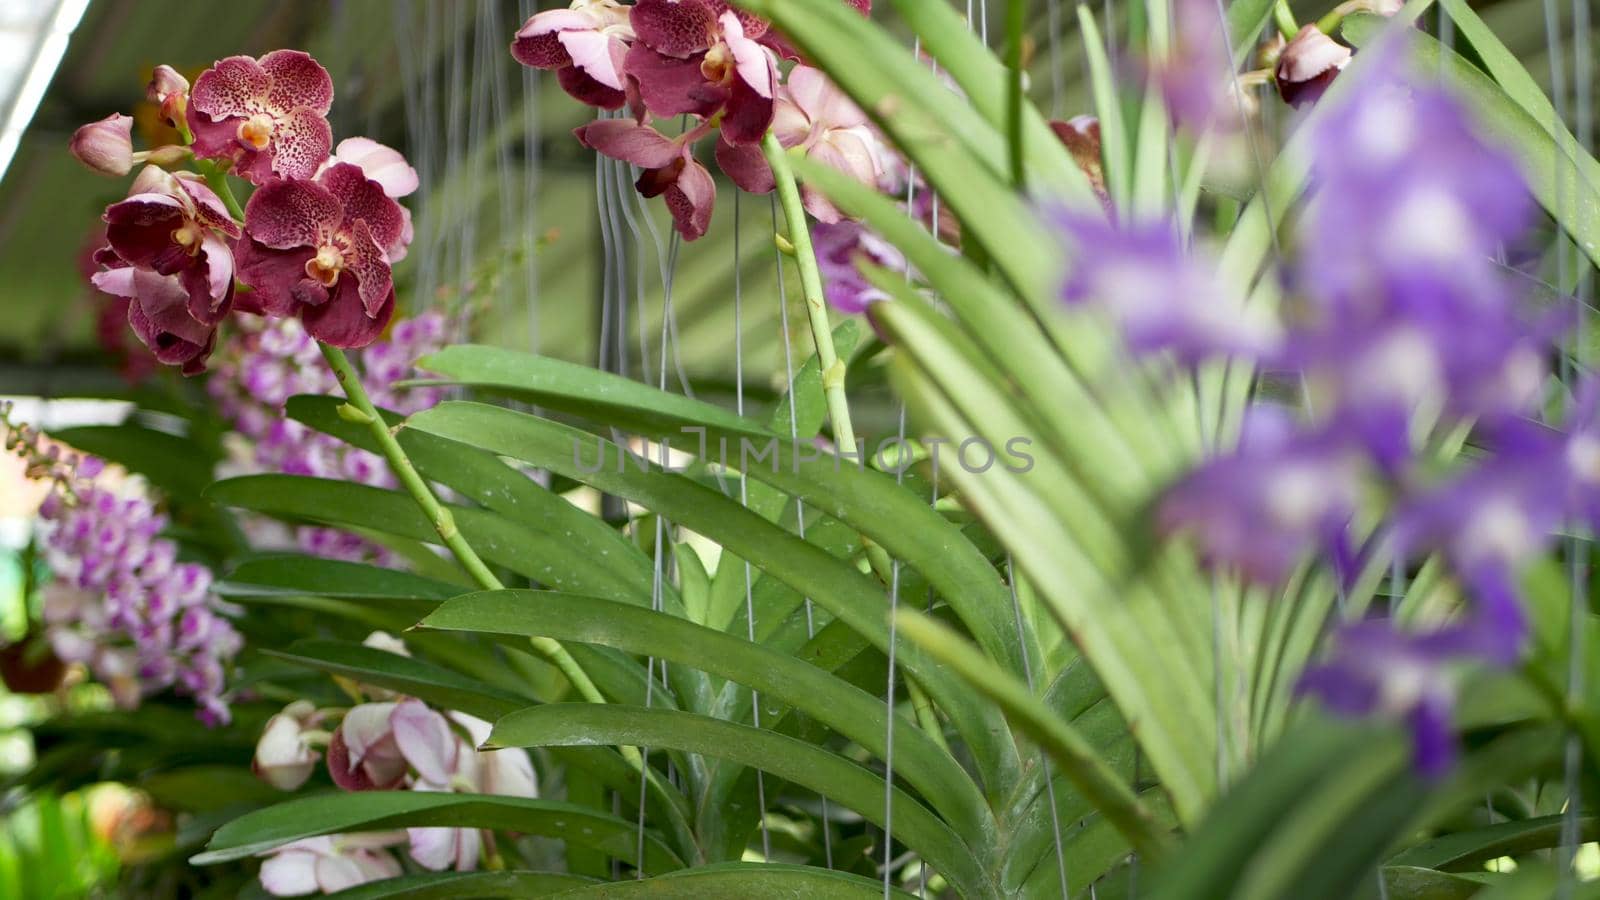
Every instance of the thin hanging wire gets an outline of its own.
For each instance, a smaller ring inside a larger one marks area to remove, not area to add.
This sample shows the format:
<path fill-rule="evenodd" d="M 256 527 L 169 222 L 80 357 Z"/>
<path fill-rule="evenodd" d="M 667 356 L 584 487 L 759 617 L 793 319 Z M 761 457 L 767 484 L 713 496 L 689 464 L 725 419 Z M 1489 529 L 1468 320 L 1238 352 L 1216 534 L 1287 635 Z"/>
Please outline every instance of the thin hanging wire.
<path fill-rule="evenodd" d="M 897 557 L 891 561 L 888 650 L 885 703 L 886 707 L 885 772 L 884 804 L 883 897 L 888 900 L 892 895 L 893 853 L 893 797 L 894 791 L 893 774 L 895 718 L 894 699 L 896 687 L 897 617 L 900 585 L 901 563 Z M 897 447 L 905 448 L 906 418 L 905 406 L 900 404 L 897 432 Z M 905 465 L 896 465 L 896 484 L 902 484 Z"/>
<path fill-rule="evenodd" d="M 783 262 L 783 253 L 773 244 L 779 306 L 779 315 L 785 370 L 785 380 L 790 426 L 790 452 L 797 452 L 799 440 L 795 388 L 795 374 L 792 340 L 789 325 L 789 312 Z M 834 865 L 828 796 L 819 793 L 821 803 L 820 812 L 825 864 L 830 871 Z M 808 641 L 814 638 L 816 633 L 813 601 L 810 596 L 804 596 L 803 603 Z M 804 541 L 806 535 L 805 508 L 803 501 L 797 497 L 794 502 L 798 537 Z M 778 234 L 779 213 L 776 197 L 768 197 L 773 234 Z"/>

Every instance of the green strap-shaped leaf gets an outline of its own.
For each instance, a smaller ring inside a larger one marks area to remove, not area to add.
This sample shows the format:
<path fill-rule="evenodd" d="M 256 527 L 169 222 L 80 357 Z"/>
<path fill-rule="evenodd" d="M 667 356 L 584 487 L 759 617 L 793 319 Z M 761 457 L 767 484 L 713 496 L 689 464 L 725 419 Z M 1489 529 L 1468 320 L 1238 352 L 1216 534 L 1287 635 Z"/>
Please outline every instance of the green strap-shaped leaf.
<path fill-rule="evenodd" d="M 955 634 L 926 616 L 903 609 L 897 619 L 906 636 L 957 672 L 1005 710 L 1009 720 L 1036 742 L 1058 763 L 1060 770 L 1125 836 L 1133 847 L 1154 858 L 1165 852 L 1170 840 L 1138 801 L 1132 790 L 1111 771 L 1094 747 L 1066 721 L 1056 716 L 1021 683 L 1003 672 Z"/>
<path fill-rule="evenodd" d="M 651 874 L 680 869 L 683 864 L 652 830 L 644 833 L 644 858 L 639 866 L 637 824 L 570 804 L 546 800 L 486 795 L 407 791 L 370 791 L 306 796 L 241 816 L 219 828 L 207 843 L 207 851 L 190 859 L 196 866 L 225 862 L 260 854 L 299 839 L 337 833 L 377 831 L 409 827 L 456 827 L 496 829 L 550 837 L 601 850 Z"/>
<path fill-rule="evenodd" d="M 798 739 L 718 719 L 674 711 L 598 704 L 554 704 L 530 708 L 507 716 L 496 723 L 489 745 L 507 747 L 626 745 L 670 748 L 732 761 L 768 772 L 827 796 L 881 827 L 884 823 L 884 779 L 856 763 Z M 966 897 L 977 898 L 996 896 L 995 886 L 965 839 L 910 795 L 896 788 L 894 792 L 894 833 L 896 838 L 919 853 Z"/>
<path fill-rule="evenodd" d="M 510 590 L 472 594 L 449 600 L 419 624 L 425 628 L 549 637 L 563 641 L 598 644 L 695 667 L 759 690 L 764 702 L 774 699 L 797 708 L 882 758 L 885 754 L 885 707 L 882 700 L 792 656 L 675 617 L 602 600 L 558 593 Z M 985 846 L 994 839 L 994 823 L 980 792 L 954 759 L 908 720 L 895 728 L 895 770 L 976 845 Z"/>
<path fill-rule="evenodd" d="M 630 456 L 625 458 L 618 446 L 573 428 L 518 412 L 474 403 L 450 402 L 411 417 L 408 426 L 472 442 L 498 453 L 540 465 L 609 493 L 643 505 L 715 541 L 826 608 L 886 652 L 888 638 L 883 587 L 825 551 L 788 532 L 714 490 Z M 976 700 L 970 689 L 944 675 L 913 650 L 900 656 L 900 663 L 923 684 L 967 740 L 990 791 L 1009 791 L 1018 770 L 1015 746 L 997 712 Z M 907 495 L 917 514 L 896 520 L 879 510 L 878 528 L 912 530 L 907 526 L 932 512 L 926 504 Z M 983 558 L 957 530 L 953 543 L 922 536 L 935 556 L 965 548 Z M 574 452 L 586 460 L 604 460 L 596 472 L 572 465 Z M 992 605 L 986 614 L 991 634 L 999 627 L 992 619 L 1007 607 Z M 964 604 L 975 617 L 974 594 L 965 594 Z M 819 508 L 830 515 L 841 512 L 837 504 Z M 1001 646 L 1015 654 L 1015 639 Z M 754 467 L 766 476 L 767 467 Z"/>
<path fill-rule="evenodd" d="M 391 600 L 415 601 L 430 606 L 461 592 L 458 587 L 410 573 L 365 564 L 291 554 L 252 558 L 240 564 L 221 581 L 212 586 L 215 592 L 226 597 L 247 597 L 285 595 L 305 595 L 378 601 Z"/>
<path fill-rule="evenodd" d="M 266 655 L 414 696 L 446 709 L 457 710 L 491 721 L 509 712 L 526 706 L 533 698 L 512 693 L 426 661 L 348 642 L 325 640 L 304 640 L 293 643 L 287 651 L 263 650 Z"/>
<path fill-rule="evenodd" d="M 805 500 L 809 507 L 851 524 L 934 583 L 988 652 L 1019 673 L 1021 668 L 1004 585 L 990 564 L 957 527 L 930 508 L 924 497 L 908 491 L 891 476 L 853 461 L 803 452 L 786 438 L 713 406 L 659 390 L 617 375 L 583 368 L 579 376 L 570 364 L 526 353 L 475 346 L 457 346 L 422 359 L 418 366 L 447 376 L 452 383 L 505 392 L 618 427 L 644 429 L 699 454 L 703 438 L 708 462 L 724 458 L 756 479 Z M 593 472 L 592 436 L 571 430 L 573 437 L 532 459 L 519 442 L 490 441 L 481 429 L 448 429 L 443 424 L 461 404 L 446 404 L 414 415 L 407 425 L 533 463 L 598 487 L 595 480 L 637 471 L 644 460 L 623 460 Z M 743 440 L 753 442 L 746 455 Z"/>
<path fill-rule="evenodd" d="M 646 897 L 656 900 L 747 900 L 764 897 L 781 897 L 787 900 L 824 900 L 884 897 L 884 887 L 881 881 L 849 873 L 813 867 L 775 863 L 720 863 L 640 880 L 600 883 L 570 890 L 557 895 L 565 900 L 623 900 Z M 914 896 L 896 888 L 891 890 L 890 896 L 907 900 Z"/>
<path fill-rule="evenodd" d="M 437 533 L 410 497 L 402 493 L 344 481 L 284 475 L 253 475 L 216 482 L 206 494 L 218 503 L 249 509 L 278 517 L 317 521 L 335 525 L 351 525 L 434 544 L 442 543 Z M 502 566 L 541 584 L 644 605 L 649 601 L 613 571 L 575 554 L 568 540 L 527 529 L 491 511 L 461 506 L 448 506 L 459 530 L 484 560 Z"/>
<path fill-rule="evenodd" d="M 568 555 L 580 558 L 605 558 L 607 565 L 596 568 L 642 602 L 652 595 L 653 563 L 639 548 L 602 520 L 586 512 L 490 454 L 469 445 L 423 433 L 402 431 L 398 436 L 411 461 L 423 476 L 452 488 L 467 499 L 543 537 L 566 545 Z M 292 418 L 347 443 L 375 453 L 380 451 L 368 428 L 342 419 L 337 412 L 340 401 L 332 397 L 299 396 L 291 398 L 285 408 Z M 676 589 L 667 585 L 662 601 L 670 611 L 682 610 Z M 402 417 L 394 416 L 386 419 L 398 425 Z"/>
<path fill-rule="evenodd" d="M 1563 839 L 1563 815 L 1551 815 L 1520 820 L 1503 822 L 1477 829 L 1446 834 L 1399 853 L 1388 862 L 1392 865 L 1424 867 L 1434 869 L 1461 869 L 1503 856 L 1518 856 L 1534 851 L 1557 846 Z M 1578 818 L 1580 843 L 1596 840 L 1600 833 L 1600 817 L 1582 816 Z"/>
<path fill-rule="evenodd" d="M 546 896 L 561 894 L 593 883 L 593 879 L 564 873 L 511 871 L 482 871 L 478 872 L 442 872 L 411 875 L 364 884 L 328 895 L 339 900 L 475 900 L 493 898 Z"/>

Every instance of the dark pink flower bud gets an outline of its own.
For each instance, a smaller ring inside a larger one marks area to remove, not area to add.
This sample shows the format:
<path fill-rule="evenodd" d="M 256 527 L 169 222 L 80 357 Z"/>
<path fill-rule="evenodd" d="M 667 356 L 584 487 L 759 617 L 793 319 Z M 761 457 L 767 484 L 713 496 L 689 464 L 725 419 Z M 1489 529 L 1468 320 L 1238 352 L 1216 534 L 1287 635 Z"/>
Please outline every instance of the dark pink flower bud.
<path fill-rule="evenodd" d="M 1285 101 L 1296 107 L 1315 102 L 1325 91 L 1337 75 L 1350 61 L 1353 53 L 1349 48 L 1337 43 L 1313 24 L 1307 24 L 1283 49 L 1276 64 L 1275 77 L 1279 92 Z"/>
<path fill-rule="evenodd" d="M 94 171 L 111 176 L 126 176 L 133 166 L 131 132 L 133 121 L 131 117 L 116 112 L 102 120 L 82 126 L 74 134 L 69 145 L 70 152 L 81 162 Z"/>

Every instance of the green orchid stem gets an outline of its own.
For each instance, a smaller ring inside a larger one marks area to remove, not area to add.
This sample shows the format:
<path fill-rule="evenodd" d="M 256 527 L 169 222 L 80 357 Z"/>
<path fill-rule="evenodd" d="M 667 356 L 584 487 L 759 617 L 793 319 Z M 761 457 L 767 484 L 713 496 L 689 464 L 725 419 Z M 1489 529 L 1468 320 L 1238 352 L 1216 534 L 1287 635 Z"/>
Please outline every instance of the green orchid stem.
<path fill-rule="evenodd" d="M 319 342 L 321 351 L 354 409 L 341 411 L 342 418 L 368 427 L 390 468 L 430 522 L 445 545 L 477 584 L 485 590 L 501 590 L 505 587 L 478 555 L 458 529 L 449 510 L 441 504 L 413 464 L 372 403 L 348 358 L 340 349 Z M 556 666 L 586 700 L 595 703 L 606 703 L 605 698 L 582 668 L 558 641 L 545 637 L 530 638 L 534 649 Z"/>
<path fill-rule="evenodd" d="M 197 165 L 207 184 L 220 198 L 231 216 L 240 223 L 244 222 L 245 216 L 243 208 L 234 195 L 228 182 L 226 170 L 209 161 L 199 161 Z"/>
<path fill-rule="evenodd" d="M 1351 14 L 1371 10 L 1370 0 L 1350 0 L 1339 5 L 1317 21 L 1318 29 L 1327 34 L 1332 35 L 1340 26 L 1344 18 Z"/>
<path fill-rule="evenodd" d="M 1288 0 L 1277 0 L 1274 6 L 1273 13 L 1276 25 L 1281 35 L 1287 40 L 1292 39 L 1298 33 L 1299 29 L 1289 5 Z"/>
<path fill-rule="evenodd" d="M 845 389 L 846 364 L 838 357 L 834 346 L 821 277 L 811 239 L 801 196 L 787 157 L 787 152 L 773 133 L 769 132 L 763 140 L 762 149 L 773 174 L 779 202 L 784 212 L 788 230 L 788 239 L 798 265 L 807 313 L 823 383 L 825 401 L 833 428 L 835 443 L 842 457 L 857 458 L 858 451 Z"/>

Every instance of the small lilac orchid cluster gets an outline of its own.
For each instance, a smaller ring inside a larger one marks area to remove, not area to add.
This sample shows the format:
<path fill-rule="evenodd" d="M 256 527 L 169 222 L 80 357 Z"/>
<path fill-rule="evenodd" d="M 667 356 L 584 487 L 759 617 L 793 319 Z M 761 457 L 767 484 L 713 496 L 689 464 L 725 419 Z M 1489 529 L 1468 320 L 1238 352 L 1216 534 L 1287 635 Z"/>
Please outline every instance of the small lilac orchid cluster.
<path fill-rule="evenodd" d="M 539 796 L 537 776 L 526 750 L 478 751 L 490 734 L 489 722 L 458 712 L 441 712 L 416 699 L 365 687 L 369 701 L 345 710 L 332 731 L 325 729 L 342 711 L 315 708 L 309 701 L 295 701 L 269 720 L 257 745 L 253 766 L 257 776 L 280 790 L 293 791 L 305 784 L 322 760 L 336 785 L 346 791 L 397 790 L 473 793 L 532 798 Z M 470 828 L 416 827 L 400 831 L 353 835 L 334 835 L 297 841 L 272 850 L 260 870 L 261 885 L 274 896 L 293 896 L 332 892 L 401 874 L 401 864 L 388 848 L 403 844 L 410 859 L 427 870 L 472 871 L 486 852 L 493 853 L 493 833 Z M 404 643 L 377 632 L 367 640 L 368 645 L 405 655 Z"/>
<path fill-rule="evenodd" d="M 132 150 L 130 117 L 117 114 L 78 129 L 69 148 L 80 161 L 102 174 L 123 176 L 143 162 L 127 198 L 106 208 L 105 246 L 95 254 L 94 286 L 127 302 L 128 325 L 159 360 L 192 375 L 204 370 L 222 322 L 234 311 L 300 320 L 312 337 L 336 348 L 358 348 L 373 343 L 387 327 L 395 305 L 391 266 L 403 258 L 413 235 L 409 213 L 396 201 L 417 188 L 417 175 L 398 152 L 363 137 L 334 144 L 327 118 L 334 90 L 327 71 L 303 51 L 277 50 L 257 59 L 240 55 L 218 61 L 191 84 L 169 66 L 158 66 L 146 92 L 184 142 L 137 153 Z M 256 187 L 242 211 L 233 199 L 226 175 L 232 171 Z M 176 170 L 191 161 L 198 171 Z"/>
<path fill-rule="evenodd" d="M 1453 621 L 1418 633 L 1376 618 L 1339 629 L 1329 659 L 1306 672 L 1300 688 L 1342 714 L 1376 714 L 1409 723 L 1420 771 L 1445 772 L 1453 756 L 1450 705 L 1461 668 L 1473 663 L 1512 665 L 1524 650 L 1529 629 L 1516 586 L 1519 570 L 1566 521 L 1600 525 L 1600 436 L 1592 413 L 1600 397 L 1589 396 L 1564 433 L 1531 421 L 1561 323 L 1529 315 L 1494 254 L 1525 231 L 1531 211 L 1529 192 L 1511 159 L 1479 138 L 1461 105 L 1445 89 L 1407 70 L 1393 51 L 1379 48 L 1362 82 L 1314 125 L 1313 193 L 1297 231 L 1297 262 L 1288 281 L 1295 295 L 1287 327 L 1225 283 L 1214 262 L 1186 245 L 1166 223 L 1111 224 L 1099 217 L 1063 216 L 1061 224 L 1075 262 L 1063 299 L 1119 324 L 1131 350 L 1188 367 L 1232 355 L 1298 374 L 1306 390 L 1301 412 L 1262 406 L 1248 412 L 1238 447 L 1203 463 L 1165 492 L 1154 509 L 1160 531 L 1190 537 L 1207 565 L 1257 583 L 1281 583 L 1317 551 L 1345 584 L 1383 555 L 1443 555 L 1469 600 Z M 1438 478 L 1434 436 L 1469 424 L 1491 452 Z M 1364 500 L 1386 498 L 1389 512 L 1376 526 L 1358 515 Z"/>
<path fill-rule="evenodd" d="M 614 0 L 574 0 L 570 8 L 538 12 L 519 30 L 510 51 L 528 67 L 555 71 L 562 87 L 575 99 L 603 110 L 628 110 L 624 118 L 602 118 L 575 131 L 584 146 L 642 169 L 635 188 L 646 197 L 663 196 L 679 233 L 688 241 L 704 236 L 710 224 L 717 190 L 708 169 L 694 156 L 695 145 L 714 130 L 720 134 L 714 155 L 719 166 L 739 188 L 752 193 L 771 193 L 775 184 L 760 145 L 770 130 L 784 148 L 799 148 L 812 158 L 873 186 L 885 175 L 888 151 L 864 114 L 818 70 L 799 63 L 782 80 L 779 60 L 801 61 L 799 53 L 767 22 L 748 13 L 733 11 L 725 0 L 639 0 L 630 7 Z M 822 223 L 838 222 L 842 215 L 822 194 L 806 189 L 804 205 Z M 688 116 L 696 123 L 675 138 L 664 135 L 649 120 Z M 871 0 L 843 0 L 866 14 Z"/>
<path fill-rule="evenodd" d="M 216 356 L 215 374 L 206 387 L 241 440 L 231 444 L 227 474 L 281 473 L 339 480 L 392 489 L 399 485 L 382 457 L 316 431 L 283 415 L 288 398 L 302 394 L 336 394 L 340 386 L 331 371 L 322 365 L 316 342 L 297 319 L 273 319 L 240 315 L 237 330 Z M 362 383 L 376 406 L 405 416 L 434 406 L 444 398 L 444 388 L 400 386 L 399 382 L 414 375 L 413 361 L 442 347 L 448 326 L 443 314 L 427 313 L 395 322 L 387 339 L 366 347 L 360 354 Z M 388 549 L 344 530 L 302 525 L 292 530 L 292 541 L 304 552 L 327 558 L 394 566 L 400 560 Z"/>
<path fill-rule="evenodd" d="M 145 697 L 169 688 L 194 699 L 200 720 L 215 727 L 231 720 L 226 690 L 226 672 L 243 641 L 227 618 L 231 611 L 210 590 L 213 575 L 204 565 L 178 561 L 178 545 L 160 536 L 167 523 L 148 496 L 131 484 L 114 487 L 98 479 L 105 467 L 98 458 L 64 453 L 31 427 L 11 427 L 9 407 L 0 410 L 0 425 L 6 430 L 6 449 L 26 460 L 28 477 L 52 484 L 40 511 L 42 556 L 53 576 L 43 590 L 45 636 L 59 661 L 84 664 L 110 691 L 118 707 L 135 709 Z"/>

